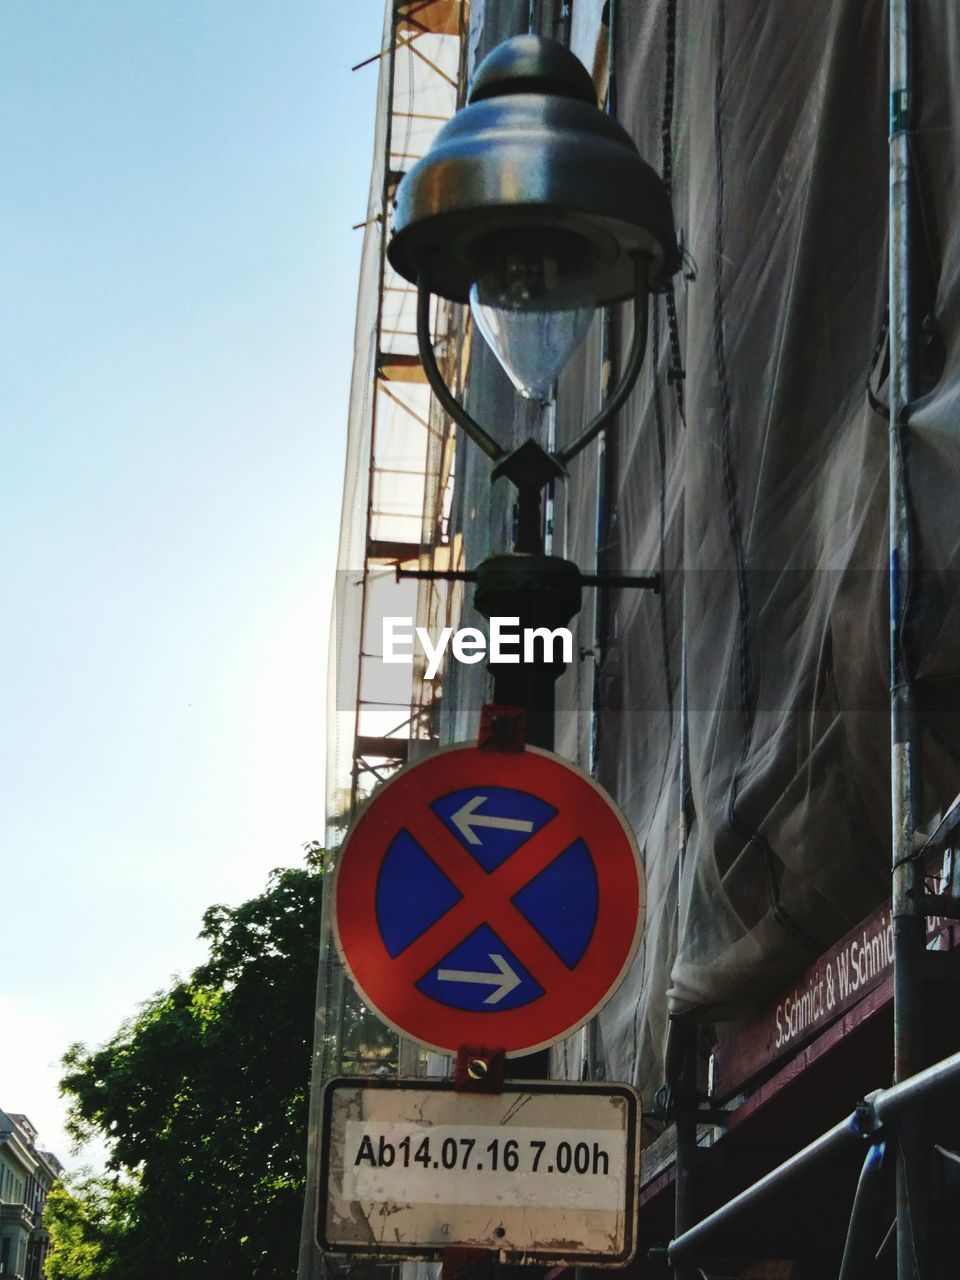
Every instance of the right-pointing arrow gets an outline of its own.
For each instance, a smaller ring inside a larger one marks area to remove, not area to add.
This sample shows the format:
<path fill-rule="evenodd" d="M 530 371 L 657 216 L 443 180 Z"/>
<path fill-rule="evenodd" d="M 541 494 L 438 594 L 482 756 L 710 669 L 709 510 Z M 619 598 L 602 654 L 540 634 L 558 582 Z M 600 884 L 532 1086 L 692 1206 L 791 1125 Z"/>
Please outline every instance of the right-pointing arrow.
<path fill-rule="evenodd" d="M 484 999 L 483 1003 L 490 1005 L 499 1003 L 520 984 L 521 979 L 501 954 L 489 953 L 489 957 L 497 969 L 498 973 L 443 969 L 438 969 L 437 974 L 438 981 L 491 985 L 497 989 Z"/>
<path fill-rule="evenodd" d="M 475 812 L 489 797 L 479 794 L 470 798 L 457 812 L 452 815 L 450 820 L 470 844 L 479 845 L 483 842 L 473 829 L 479 827 L 530 833 L 535 829 L 533 821 L 479 814 Z"/>

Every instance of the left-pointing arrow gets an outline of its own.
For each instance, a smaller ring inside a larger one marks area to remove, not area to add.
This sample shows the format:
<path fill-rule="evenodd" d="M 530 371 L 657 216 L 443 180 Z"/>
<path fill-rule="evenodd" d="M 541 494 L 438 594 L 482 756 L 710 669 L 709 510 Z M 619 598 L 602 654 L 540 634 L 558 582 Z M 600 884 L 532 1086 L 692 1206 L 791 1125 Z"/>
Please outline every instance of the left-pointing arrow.
<path fill-rule="evenodd" d="M 496 973 L 446 969 L 438 969 L 437 974 L 438 981 L 490 985 L 497 988 L 486 997 L 483 1003 L 490 1005 L 499 1003 L 519 985 L 521 980 L 519 976 L 501 955 L 490 953 L 489 957 L 498 970 Z"/>
<path fill-rule="evenodd" d="M 489 797 L 479 794 L 474 796 L 455 813 L 450 818 L 469 844 L 478 845 L 482 843 L 480 837 L 476 835 L 474 828 L 479 827 L 528 833 L 535 829 L 532 821 L 476 813 L 476 811 Z"/>

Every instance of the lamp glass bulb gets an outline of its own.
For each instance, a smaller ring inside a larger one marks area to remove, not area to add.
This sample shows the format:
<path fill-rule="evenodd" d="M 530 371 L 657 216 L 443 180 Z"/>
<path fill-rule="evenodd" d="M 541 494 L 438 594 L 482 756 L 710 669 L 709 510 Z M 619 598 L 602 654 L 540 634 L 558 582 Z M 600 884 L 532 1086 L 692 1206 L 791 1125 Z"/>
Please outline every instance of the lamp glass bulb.
<path fill-rule="evenodd" d="M 595 309 L 593 301 L 571 307 L 560 286 L 565 283 L 562 260 L 548 245 L 527 244 L 500 252 L 471 285 L 470 307 L 479 330 L 520 394 L 528 399 L 550 400 L 556 379 L 589 328 Z"/>

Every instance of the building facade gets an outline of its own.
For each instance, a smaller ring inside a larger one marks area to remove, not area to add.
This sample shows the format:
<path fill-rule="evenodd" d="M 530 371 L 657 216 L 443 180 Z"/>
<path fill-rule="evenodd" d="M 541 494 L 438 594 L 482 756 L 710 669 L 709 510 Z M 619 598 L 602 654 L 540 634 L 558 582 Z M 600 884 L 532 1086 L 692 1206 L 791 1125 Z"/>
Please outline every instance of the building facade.
<path fill-rule="evenodd" d="M 37 1148 L 37 1132 L 25 1115 L 0 1111 L 0 1275 L 11 1280 L 42 1280 L 49 1237 L 42 1226 L 43 1209 L 50 1189 L 62 1172 L 62 1166 L 55 1156 Z"/>
<path fill-rule="evenodd" d="M 960 1196 L 956 1099 L 886 1128 L 816 1165 L 786 1164 L 885 1086 L 960 1052 L 955 986 L 960 937 L 960 619 L 956 581 L 960 560 L 960 251 L 956 5 L 942 0 L 817 0 L 810 6 L 671 0 L 411 0 L 387 6 L 376 147 L 344 494 L 329 794 L 331 851 L 347 817 L 401 764 L 453 743 L 475 743 L 493 687 L 484 665 L 448 663 L 432 681 L 414 667 L 412 698 L 378 676 L 380 615 L 413 615 L 430 630 L 482 625 L 471 588 L 485 559 L 518 546 L 515 495 L 435 402 L 407 413 L 402 397 L 427 393 L 410 322 L 415 293 L 392 276 L 386 254 L 398 185 L 430 140 L 412 136 L 410 121 L 440 120 L 418 50 L 449 75 L 451 96 L 461 103 L 483 58 L 503 40 L 530 31 L 567 43 L 593 78 L 597 101 L 624 129 L 669 189 L 684 268 L 651 299 L 646 362 L 616 421 L 549 492 L 539 530 L 544 548 L 596 580 L 574 621 L 574 660 L 556 683 L 554 750 L 598 780 L 623 811 L 641 847 L 648 898 L 637 960 L 590 1027 L 551 1049 L 550 1078 L 630 1082 L 643 1094 L 644 1133 L 632 1278 L 699 1275 L 804 1280 L 842 1273 L 927 1280 L 960 1275 L 955 1221 Z M 576 441 L 622 373 L 635 329 L 631 307 L 617 304 L 598 315 L 546 404 L 520 400 L 466 314 L 440 306 L 428 341 L 456 399 L 509 453 L 527 440 L 560 454 Z M 332 945 L 323 954 L 316 1081 L 354 1068 L 335 1034 L 351 996 Z M 300 1280 L 324 1275 L 312 1233 L 315 1200 L 308 1198 Z M 396 1051 L 398 1075 L 443 1071 L 401 1042 Z M 777 1196 L 727 1202 L 777 1172 Z M 312 1169 L 320 1168 L 321 1133 L 315 1123 Z M 658 592 L 629 580 L 657 574 Z"/>

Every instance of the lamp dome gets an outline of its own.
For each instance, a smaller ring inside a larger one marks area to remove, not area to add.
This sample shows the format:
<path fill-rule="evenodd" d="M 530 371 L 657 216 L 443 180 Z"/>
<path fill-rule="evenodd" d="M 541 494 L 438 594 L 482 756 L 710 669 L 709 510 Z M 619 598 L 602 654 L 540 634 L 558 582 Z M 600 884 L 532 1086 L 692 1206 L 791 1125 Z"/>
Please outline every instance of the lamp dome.
<path fill-rule="evenodd" d="M 502 42 L 478 66 L 468 102 L 440 131 L 430 150 L 400 182 L 388 258 L 400 275 L 414 282 L 424 273 L 434 294 L 465 303 L 476 280 L 489 270 L 490 262 L 512 252 L 516 243 L 542 236 L 559 247 L 558 270 L 544 308 L 557 309 L 600 305 L 630 296 L 634 289 L 633 257 L 643 254 L 649 261 L 649 287 L 660 287 L 681 265 L 669 196 L 663 181 L 641 157 L 625 129 L 598 108 L 592 82 L 581 62 L 560 43 L 526 34 Z"/>

